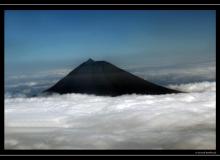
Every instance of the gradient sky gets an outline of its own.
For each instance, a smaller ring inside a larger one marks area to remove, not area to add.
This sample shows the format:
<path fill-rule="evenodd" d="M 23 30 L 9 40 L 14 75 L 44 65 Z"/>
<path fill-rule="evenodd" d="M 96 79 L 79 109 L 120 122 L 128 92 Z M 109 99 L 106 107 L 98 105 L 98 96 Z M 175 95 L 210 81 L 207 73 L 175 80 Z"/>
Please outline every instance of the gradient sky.
<path fill-rule="evenodd" d="M 215 38 L 216 34 L 215 11 L 192 11 L 188 10 L 178 11 L 164 11 L 125 10 L 84 10 L 66 11 L 58 10 L 44 11 L 38 10 L 34 11 L 30 10 L 9 10 L 5 12 L 5 65 L 6 73 L 11 74 L 22 73 L 28 71 L 53 69 L 54 68 L 76 66 L 89 58 L 96 60 L 104 60 L 109 61 L 120 67 L 145 66 L 158 66 L 178 64 L 197 63 L 211 61 L 215 60 L 216 45 Z"/>

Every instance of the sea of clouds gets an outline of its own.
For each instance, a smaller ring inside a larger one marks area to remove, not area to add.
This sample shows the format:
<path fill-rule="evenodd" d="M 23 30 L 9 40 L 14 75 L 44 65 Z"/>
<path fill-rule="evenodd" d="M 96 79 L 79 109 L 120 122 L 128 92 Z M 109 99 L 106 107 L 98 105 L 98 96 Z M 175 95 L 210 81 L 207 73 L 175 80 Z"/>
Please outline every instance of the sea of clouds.
<path fill-rule="evenodd" d="M 19 96 L 15 97 L 5 94 L 5 149 L 216 149 L 216 82 L 204 82 L 183 84 L 177 85 L 168 85 L 167 87 L 184 91 L 187 93 L 176 94 L 156 95 L 138 95 L 134 94 L 115 97 L 106 97 L 82 94 L 68 94 L 62 95 L 56 94 L 44 97 L 43 96 L 35 97 Z M 35 83 L 31 84 L 32 88 Z"/>

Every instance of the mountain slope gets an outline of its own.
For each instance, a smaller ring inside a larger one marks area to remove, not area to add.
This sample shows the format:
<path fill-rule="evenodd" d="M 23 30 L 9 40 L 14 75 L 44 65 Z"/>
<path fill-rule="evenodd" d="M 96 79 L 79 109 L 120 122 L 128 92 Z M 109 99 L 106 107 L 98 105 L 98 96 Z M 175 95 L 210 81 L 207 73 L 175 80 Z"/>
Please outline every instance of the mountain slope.
<path fill-rule="evenodd" d="M 154 84 L 125 71 L 105 61 L 94 61 L 90 59 L 83 63 L 76 68 L 72 71 L 65 77 L 59 81 L 53 86 L 44 92 L 56 92 L 61 94 L 70 93 L 82 93 L 100 95 L 105 95 L 116 96 L 126 94 L 130 94 L 134 93 L 139 94 L 161 94 L 176 93 L 180 92 L 175 90 L 170 89 Z"/>

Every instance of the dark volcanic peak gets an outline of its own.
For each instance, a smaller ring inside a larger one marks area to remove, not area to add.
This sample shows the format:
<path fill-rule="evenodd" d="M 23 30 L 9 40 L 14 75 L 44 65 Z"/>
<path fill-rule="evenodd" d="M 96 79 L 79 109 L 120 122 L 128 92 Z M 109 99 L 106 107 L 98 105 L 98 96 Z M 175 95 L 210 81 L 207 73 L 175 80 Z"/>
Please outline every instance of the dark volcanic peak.
<path fill-rule="evenodd" d="M 59 81 L 53 86 L 44 92 L 54 92 L 62 94 L 69 93 L 82 93 L 100 95 L 118 96 L 119 95 L 136 93 L 137 94 L 160 94 L 177 93 L 181 93 L 178 91 L 170 89 L 154 84 L 125 71 L 117 67 L 112 64 L 105 61 L 95 61 L 90 59 L 80 65 L 72 71 L 65 77 Z"/>
<path fill-rule="evenodd" d="M 86 64 L 90 64 L 96 61 L 92 60 L 94 59 L 89 58 L 85 63 Z"/>

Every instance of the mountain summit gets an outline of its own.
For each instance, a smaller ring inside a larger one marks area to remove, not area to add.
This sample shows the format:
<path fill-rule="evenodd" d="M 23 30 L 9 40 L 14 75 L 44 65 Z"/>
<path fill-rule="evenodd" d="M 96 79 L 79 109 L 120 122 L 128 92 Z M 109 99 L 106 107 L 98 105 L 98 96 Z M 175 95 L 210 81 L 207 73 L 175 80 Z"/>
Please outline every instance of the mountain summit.
<path fill-rule="evenodd" d="M 50 88 L 43 92 L 54 92 L 62 94 L 69 93 L 80 93 L 100 95 L 119 96 L 119 95 L 136 93 L 137 94 L 151 94 L 153 95 L 158 94 L 181 93 L 178 91 L 170 89 L 154 84 L 136 76 L 117 67 L 112 64 L 105 61 L 95 61 L 90 59 L 80 65 L 76 68 Z"/>

